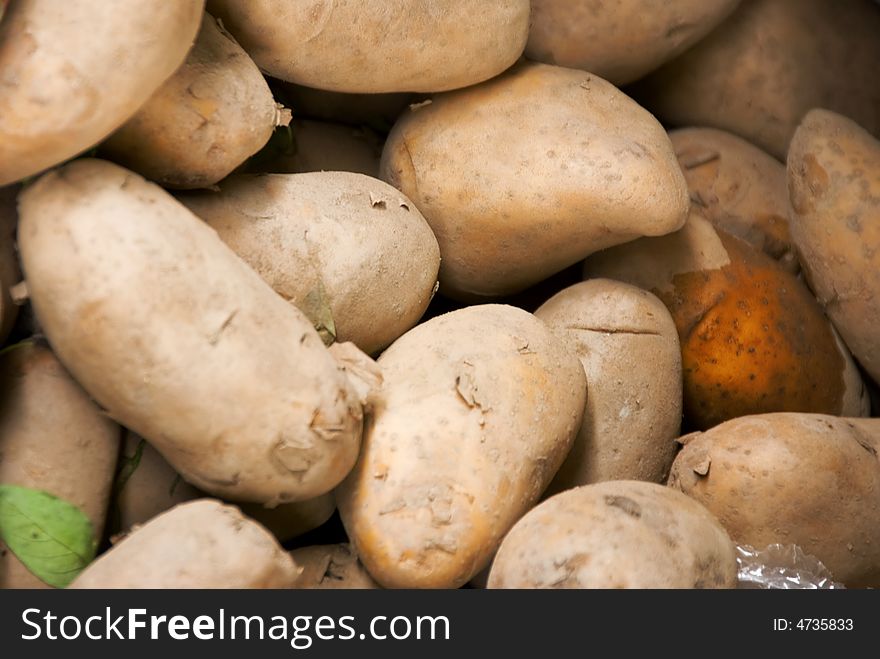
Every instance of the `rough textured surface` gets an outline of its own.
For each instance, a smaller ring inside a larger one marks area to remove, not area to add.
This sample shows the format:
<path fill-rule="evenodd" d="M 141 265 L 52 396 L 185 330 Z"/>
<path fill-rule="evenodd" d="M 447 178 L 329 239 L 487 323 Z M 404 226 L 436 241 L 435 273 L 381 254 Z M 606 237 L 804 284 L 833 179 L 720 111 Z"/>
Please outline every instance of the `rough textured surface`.
<path fill-rule="evenodd" d="M 166 187 L 177 188 L 207 188 L 221 180 L 267 143 L 276 125 L 288 123 L 289 115 L 281 111 L 259 69 L 230 35 L 223 30 L 211 16 L 206 14 L 196 41 L 185 62 L 150 98 L 147 103 L 100 147 L 103 155 Z"/>
<path fill-rule="evenodd" d="M 710 128 L 686 128 L 672 131 L 669 135 L 687 182 L 692 205 L 717 227 L 748 242 L 781 263 L 787 269 L 796 273 L 799 269 L 797 255 L 789 233 L 788 198 L 784 165 L 767 153 L 730 133 Z"/>
<path fill-rule="evenodd" d="M 736 584 L 736 558 L 734 546 L 724 529 L 706 508 L 678 492 L 657 484 L 632 481 L 613 481 L 576 488 L 554 496 L 525 515 L 506 536 L 493 563 L 488 588 L 733 588 Z"/>
<path fill-rule="evenodd" d="M 0 186 L 28 177 L 70 158 L 99 142 L 125 122 L 182 63 L 198 31 L 204 0 L 119 0 L 109 3 L 87 0 L 18 0 L 10 5 L 0 27 L 0 167 Z"/>
<path fill-rule="evenodd" d="M 282 80 L 339 92 L 433 92 L 468 86 L 495 76 L 513 64 L 522 53 L 528 36 L 529 0 L 423 0 L 419 2 L 408 0 L 309 0 L 252 0 L 245 4 L 237 0 L 208 0 L 208 10 L 219 17 L 264 71 Z"/>
<path fill-rule="evenodd" d="M 352 341 L 369 354 L 383 348 L 417 322 L 430 301 L 436 284 L 440 258 L 438 246 L 429 226 L 411 201 L 385 182 L 345 171 L 288 175 L 236 176 L 224 182 L 218 191 L 180 197 L 181 201 L 206 222 L 246 262 L 258 272 L 278 294 L 299 308 L 316 324 L 328 329 L 330 312 L 337 341 Z"/>
<path fill-rule="evenodd" d="M 101 556 L 82 572 L 69 588 L 80 589 L 245 588 L 289 588 L 294 586 L 301 570 L 266 529 L 246 517 L 236 508 L 211 499 L 200 499 L 171 509 L 138 528 Z"/>
<path fill-rule="evenodd" d="M 270 504 L 313 498 L 330 490 L 347 474 L 357 457 L 362 425 L 361 401 L 343 369 L 325 348 L 308 319 L 280 297 L 223 243 L 216 233 L 160 188 L 111 163 L 84 158 L 48 174 L 29 187 L 20 199 L 19 247 L 33 305 L 45 333 L 62 362 L 111 416 L 149 440 L 187 481 L 215 495 Z"/>
<path fill-rule="evenodd" d="M 875 381 L 880 382 L 880 241 L 880 143 L 850 120 L 830 112 L 815 110 L 807 115 L 794 137 L 788 156 L 788 179 L 792 210 L 792 235 L 799 251 L 810 284 L 849 348 Z"/>
<path fill-rule="evenodd" d="M 25 342 L 4 352 L 0 359 L 0 483 L 16 485 L 46 491 L 80 508 L 91 522 L 99 539 L 103 531 L 120 445 L 120 427 L 103 414 L 74 381 L 48 348 L 37 343 Z M 46 584 L 30 573 L 0 540 L 0 588 L 48 588 Z"/>
<path fill-rule="evenodd" d="M 669 236 L 642 239 L 604 251 L 586 260 L 585 274 L 622 280 L 653 292 L 665 303 L 677 325 L 682 351 L 685 420 L 695 429 L 704 429 L 733 417 L 766 412 L 812 412 L 856 416 L 868 414 L 868 399 L 855 365 L 809 290 L 794 275 L 744 241 L 716 230 L 707 220 L 693 213 L 683 229 Z"/>
<path fill-rule="evenodd" d="M 435 97 L 429 105 L 416 106 L 400 119 L 385 144 L 381 168 L 383 178 L 402 190 L 419 207 L 437 236 L 442 258 L 440 276 L 442 293 L 461 297 L 497 296 L 517 292 L 580 260 L 592 252 L 645 235 L 661 235 L 681 228 L 689 208 L 686 185 L 665 131 L 651 115 L 610 84 L 589 73 L 540 64 L 524 64 L 485 84 Z"/>
<path fill-rule="evenodd" d="M 880 7 L 865 0 L 744 0 L 730 18 L 693 48 L 649 76 L 634 94 L 640 101 L 666 123 L 681 126 L 709 126 L 733 132 L 784 161 L 790 139 L 802 117 L 812 108 L 824 107 L 853 118 L 875 135 L 880 134 L 880 87 L 875 82 L 880 53 Z"/>
<path fill-rule="evenodd" d="M 587 379 L 587 397 L 583 423 L 571 451 L 548 489 L 552 493 L 580 485 L 609 480 L 665 481 L 676 449 L 675 439 L 679 434 L 682 410 L 682 375 L 680 346 L 675 324 L 663 303 L 652 294 L 630 285 L 606 279 L 595 279 L 568 287 L 545 302 L 534 314 L 570 344 L 581 360 Z"/>
<path fill-rule="evenodd" d="M 385 378 L 382 404 L 373 411 L 357 466 L 336 492 L 342 520 L 357 554 L 373 578 L 384 587 L 423 587 L 446 588 L 461 586 L 485 566 L 510 526 L 537 501 L 567 454 L 581 422 L 587 386 L 578 357 L 541 322 L 523 310 L 499 305 L 478 305 L 443 315 L 421 324 L 396 341 L 379 359 Z"/>
<path fill-rule="evenodd" d="M 669 484 L 704 504 L 720 520 L 735 542 L 761 548 L 773 543 L 795 544 L 824 563 L 835 579 L 849 586 L 880 587 L 880 419 L 852 419 L 803 414 L 772 414 L 735 419 L 708 431 L 682 437 L 683 448 L 673 465 Z"/>
<path fill-rule="evenodd" d="M 303 572 L 297 584 L 297 588 L 304 589 L 377 589 L 381 587 L 367 574 L 350 544 L 338 544 L 334 545 L 312 546 L 292 550 L 291 555 L 297 564 L 303 568 Z"/>
<path fill-rule="evenodd" d="M 696 43 L 726 18 L 741 0 L 533 0 L 530 32 L 525 54 L 529 59 L 589 71 L 619 86 L 629 83 L 650 72 Z"/>

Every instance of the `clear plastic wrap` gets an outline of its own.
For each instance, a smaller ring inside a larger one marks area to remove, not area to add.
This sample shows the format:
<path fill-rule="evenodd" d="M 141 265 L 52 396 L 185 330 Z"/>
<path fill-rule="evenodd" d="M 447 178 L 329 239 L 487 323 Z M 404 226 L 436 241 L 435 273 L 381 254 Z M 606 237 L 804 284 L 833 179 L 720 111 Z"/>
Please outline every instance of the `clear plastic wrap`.
<path fill-rule="evenodd" d="M 834 581 L 830 572 L 817 558 L 804 552 L 801 548 L 795 545 L 774 544 L 760 550 L 749 546 L 737 546 L 738 576 L 738 588 L 743 589 L 843 589 L 843 585 Z"/>

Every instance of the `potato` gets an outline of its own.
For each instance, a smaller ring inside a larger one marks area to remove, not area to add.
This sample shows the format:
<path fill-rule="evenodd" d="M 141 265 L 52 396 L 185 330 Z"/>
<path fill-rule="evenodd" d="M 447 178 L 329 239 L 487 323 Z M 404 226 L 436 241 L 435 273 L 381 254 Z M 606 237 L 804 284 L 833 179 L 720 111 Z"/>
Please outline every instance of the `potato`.
<path fill-rule="evenodd" d="M 880 87 L 876 83 L 877 66 L 880 61 L 880 7 L 863 0 L 746 0 L 715 32 L 650 76 L 634 91 L 635 97 L 667 124 L 682 126 L 700 125 L 722 129 L 738 135 L 784 161 L 790 139 L 802 117 L 813 107 L 824 107 L 851 117 L 875 135 L 880 134 Z"/>
<path fill-rule="evenodd" d="M 168 188 L 201 188 L 213 185 L 225 177 L 266 144 L 277 125 L 287 125 L 291 115 L 275 103 L 271 91 L 258 68 L 239 45 L 211 16 L 206 14 L 196 41 L 185 62 L 150 98 L 148 102 L 101 146 L 102 155 Z"/>
<path fill-rule="evenodd" d="M 362 566 L 353 550 L 349 544 L 329 545 L 304 547 L 292 551 L 291 555 L 296 563 L 303 568 L 303 572 L 297 584 L 297 588 L 304 589 L 376 589 L 380 588 Z"/>
<path fill-rule="evenodd" d="M 34 341 L 26 341 L 7 348 L 0 355 L 0 483 L 20 486 L 45 491 L 76 506 L 87 516 L 93 527 L 96 539 L 101 538 L 107 512 L 120 444 L 119 426 L 104 415 L 70 376 L 48 348 Z M 45 588 L 49 587 L 30 572 L 0 540 L 0 588 Z"/>
<path fill-rule="evenodd" d="M 676 450 L 675 438 L 679 435 L 682 409 L 682 371 L 680 346 L 675 324 L 663 303 L 652 294 L 624 283 L 605 279 L 594 279 L 567 288 L 551 297 L 534 314 L 574 348 L 585 370 L 588 393 L 582 426 L 571 451 L 550 486 L 551 493 L 594 482 L 613 480 L 665 481 Z"/>
<path fill-rule="evenodd" d="M 296 120 L 288 127 L 282 127 L 275 132 L 267 145 L 246 164 L 245 171 L 255 173 L 302 173 L 324 171 L 339 171 L 359 173 L 376 178 L 379 174 L 379 163 L 381 155 L 381 146 L 378 136 L 367 128 L 356 128 L 348 125 L 309 120 Z"/>
<path fill-rule="evenodd" d="M 609 2 L 590 0 L 532 0 L 532 21 L 525 53 L 529 59 L 589 71 L 619 86 L 638 79 L 679 54 L 701 39 L 720 23 L 736 8 L 740 0 L 624 0 Z"/>
<path fill-rule="evenodd" d="M 0 76 L 4 90 L 0 97 L 0 186 L 26 178 L 61 162 L 100 142 L 125 122 L 182 63 L 198 31 L 204 0 L 119 0 L 109 3 L 86 0 L 18 0 L 10 5 L 0 25 Z"/>
<path fill-rule="evenodd" d="M 217 237 L 216 233 L 158 187 L 111 163 L 83 158 L 45 175 L 20 196 L 19 247 L 34 309 L 51 344 L 74 377 L 116 419 L 151 442 L 188 482 L 214 495 L 269 504 L 308 499 L 328 492 L 348 473 L 357 456 L 362 426 L 361 394 L 349 380 L 343 366 L 328 353 L 308 319 L 278 296 Z"/>
<path fill-rule="evenodd" d="M 795 544 L 824 563 L 835 579 L 849 586 L 880 586 L 880 468 L 877 457 L 880 446 L 880 420 L 844 418 L 821 415 L 788 413 L 759 415 L 731 420 L 706 432 L 685 436 L 680 440 L 684 446 L 673 465 L 669 484 L 702 503 L 717 517 L 737 543 L 763 548 L 772 543 Z"/>
<path fill-rule="evenodd" d="M 705 429 L 729 419 L 750 414 L 781 411 L 812 412 L 855 416 L 868 414 L 868 400 L 858 371 L 810 292 L 792 273 L 742 240 L 717 230 L 705 219 L 694 213 L 682 230 L 669 236 L 642 239 L 598 253 L 585 262 L 586 276 L 615 278 L 651 291 L 665 303 L 675 321 L 682 348 L 685 422 L 693 429 Z"/>
<path fill-rule="evenodd" d="M 784 165 L 768 154 L 730 133 L 710 128 L 687 128 L 671 131 L 669 135 L 688 185 L 691 201 L 698 211 L 717 227 L 746 241 L 778 261 L 788 270 L 796 273 L 800 270 L 797 255 L 789 234 L 787 185 Z"/>
<path fill-rule="evenodd" d="M 265 72 L 282 80 L 327 90 L 352 93 L 433 92 L 468 86 L 493 77 L 511 66 L 523 52 L 528 34 L 529 20 L 529 0 L 498 0 L 488 3 L 478 0 L 389 0 L 379 3 L 369 0 L 341 0 L 306 2 L 295 0 L 252 0 L 245 4 L 238 0 L 209 0 L 208 9 L 221 20 Z"/>
<path fill-rule="evenodd" d="M 301 570 L 267 530 L 245 516 L 236 508 L 211 499 L 201 499 L 179 505 L 138 528 L 97 559 L 78 576 L 69 587 L 77 589 L 291 588 L 296 583 Z"/>
<path fill-rule="evenodd" d="M 530 286 L 601 249 L 645 235 L 661 235 L 679 229 L 686 219 L 688 204 L 686 185 L 665 132 L 652 116 L 604 80 L 585 72 L 538 64 L 525 64 L 483 85 L 435 97 L 431 103 L 414 109 L 400 119 L 385 144 L 381 166 L 382 176 L 414 201 L 436 233 L 442 258 L 440 273 L 441 292 L 452 297 L 473 298 L 511 294 Z"/>
<path fill-rule="evenodd" d="M 587 386 L 578 357 L 541 322 L 525 311 L 504 305 L 477 305 L 439 316 L 410 330 L 383 353 L 379 360 L 385 378 L 383 395 L 365 432 L 363 448 L 355 469 L 335 491 L 341 519 L 358 556 L 372 577 L 383 587 L 451 588 L 460 586 L 485 567 L 509 527 L 537 501 L 569 451 L 583 414 Z"/>
<path fill-rule="evenodd" d="M 340 123 L 359 127 L 364 126 L 386 135 L 393 126 L 398 116 L 412 103 L 424 96 L 407 92 L 378 94 L 351 94 L 312 88 L 273 79 L 269 81 L 278 99 L 296 110 L 296 117 L 316 119 L 327 122 Z"/>
<path fill-rule="evenodd" d="M 680 493 L 657 484 L 632 481 L 610 481 L 576 488 L 550 498 L 525 515 L 506 536 L 493 563 L 488 582 L 488 588 L 543 588 L 566 589 L 601 588 L 731 588 L 736 586 L 737 568 L 735 548 L 725 530 L 705 508 Z"/>
<path fill-rule="evenodd" d="M 0 345 L 6 340 L 15 323 L 18 313 L 18 306 L 13 302 L 10 292 L 10 288 L 19 282 L 20 276 L 19 266 L 15 246 L 15 234 L 17 222 L 17 213 L 15 201 L 19 188 L 10 186 L 5 188 L 0 188 Z"/>
<path fill-rule="evenodd" d="M 880 335 L 877 328 L 880 323 L 880 142 L 845 117 L 823 110 L 814 110 L 807 115 L 795 134 L 788 156 L 788 180 L 792 209 L 792 235 L 801 257 L 808 280 L 830 318 L 857 359 L 876 382 L 880 382 Z"/>
<path fill-rule="evenodd" d="M 358 174 L 338 172 L 290 175 L 236 176 L 220 184 L 219 191 L 182 196 L 181 201 L 206 222 L 243 259 L 259 273 L 277 293 L 303 311 L 331 340 L 352 341 L 369 354 L 383 348 L 415 324 L 426 309 L 436 284 L 440 257 L 438 246 L 430 227 L 411 201 L 383 182 Z"/>

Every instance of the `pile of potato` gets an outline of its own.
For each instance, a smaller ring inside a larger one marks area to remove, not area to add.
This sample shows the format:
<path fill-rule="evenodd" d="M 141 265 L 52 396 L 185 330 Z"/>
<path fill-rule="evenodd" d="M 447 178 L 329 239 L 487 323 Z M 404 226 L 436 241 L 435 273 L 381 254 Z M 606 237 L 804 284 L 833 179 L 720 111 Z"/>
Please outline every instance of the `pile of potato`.
<path fill-rule="evenodd" d="M 738 546 L 796 545 L 848 587 L 880 587 L 880 418 L 880 319 L 880 6 L 868 0 L 390 0 L 0 0 L 0 342 L 0 587 L 147 588 L 736 588 Z"/>

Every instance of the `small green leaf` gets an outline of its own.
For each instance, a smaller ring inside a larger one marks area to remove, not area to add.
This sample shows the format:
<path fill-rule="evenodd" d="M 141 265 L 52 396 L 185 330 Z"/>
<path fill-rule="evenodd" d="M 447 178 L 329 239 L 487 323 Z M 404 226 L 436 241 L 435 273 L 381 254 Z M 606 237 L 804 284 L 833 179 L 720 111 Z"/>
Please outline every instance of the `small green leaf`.
<path fill-rule="evenodd" d="M 65 587 L 94 559 L 97 545 L 92 524 L 82 511 L 70 503 L 43 491 L 12 485 L 0 485 L 0 538 L 30 572 L 49 585 L 59 588 Z"/>
<path fill-rule="evenodd" d="M 114 499 L 117 498 L 124 488 L 126 484 L 138 467 L 141 460 L 146 442 L 141 438 L 132 456 L 122 456 L 114 485 Z"/>

